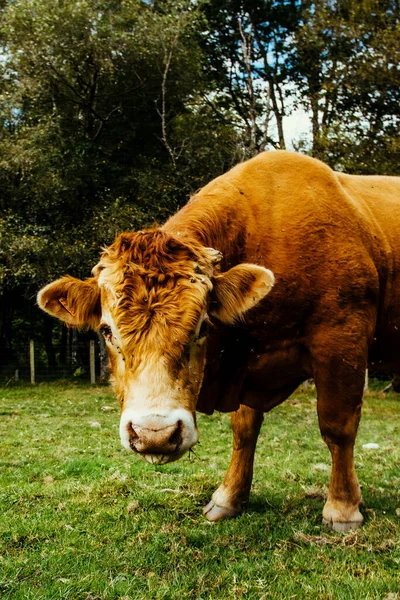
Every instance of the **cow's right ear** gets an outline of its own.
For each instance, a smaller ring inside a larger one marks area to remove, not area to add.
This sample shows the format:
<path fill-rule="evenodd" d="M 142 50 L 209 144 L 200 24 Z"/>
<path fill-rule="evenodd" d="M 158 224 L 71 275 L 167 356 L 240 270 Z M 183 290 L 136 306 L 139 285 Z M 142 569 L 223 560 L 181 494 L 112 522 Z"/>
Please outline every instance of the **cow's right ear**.
<path fill-rule="evenodd" d="M 65 322 L 72 327 L 88 327 L 96 330 L 100 324 L 101 314 L 100 289 L 95 278 L 90 278 L 84 281 L 68 276 L 57 280 L 49 284 L 39 291 L 37 301 L 41 309 L 53 316 Z"/>

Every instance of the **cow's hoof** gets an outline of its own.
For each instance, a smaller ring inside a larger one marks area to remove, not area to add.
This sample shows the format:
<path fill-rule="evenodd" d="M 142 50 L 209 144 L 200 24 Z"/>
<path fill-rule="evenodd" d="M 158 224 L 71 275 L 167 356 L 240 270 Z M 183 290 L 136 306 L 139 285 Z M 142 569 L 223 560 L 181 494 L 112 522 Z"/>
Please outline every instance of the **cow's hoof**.
<path fill-rule="evenodd" d="M 222 506 L 218 506 L 212 499 L 203 509 L 203 513 L 209 521 L 217 521 L 225 519 L 236 517 L 241 511 L 236 509 Z"/>
<path fill-rule="evenodd" d="M 357 529 L 363 524 L 363 520 L 359 521 L 339 522 L 329 521 L 323 518 L 323 525 L 325 525 L 331 529 L 338 532 L 345 532 Z"/>
<path fill-rule="evenodd" d="M 335 503 L 328 501 L 325 506 L 323 512 L 323 524 L 327 526 L 331 529 L 338 532 L 344 532 L 356 529 L 363 524 L 364 519 L 359 509 L 358 505 L 352 505 L 336 502 Z"/>

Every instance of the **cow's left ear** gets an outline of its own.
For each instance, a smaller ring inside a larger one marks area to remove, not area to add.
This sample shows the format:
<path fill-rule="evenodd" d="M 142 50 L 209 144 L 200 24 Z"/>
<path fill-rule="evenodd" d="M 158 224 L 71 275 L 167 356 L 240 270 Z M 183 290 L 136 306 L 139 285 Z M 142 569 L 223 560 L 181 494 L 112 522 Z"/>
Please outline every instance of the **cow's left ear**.
<path fill-rule="evenodd" d="M 70 326 L 75 327 L 88 327 L 96 330 L 99 325 L 101 314 L 100 291 L 95 278 L 90 278 L 84 281 L 68 276 L 57 280 L 49 284 L 38 292 L 37 300 L 40 307 L 46 312 L 65 322 Z"/>
<path fill-rule="evenodd" d="M 252 264 L 243 263 L 232 268 L 228 271 L 220 275 L 214 277 L 213 282 L 214 286 L 213 288 L 214 300 L 211 304 L 209 312 L 225 324 L 231 324 L 242 317 L 246 311 L 252 308 L 266 296 L 271 290 L 275 281 L 273 273 L 264 267 Z"/>

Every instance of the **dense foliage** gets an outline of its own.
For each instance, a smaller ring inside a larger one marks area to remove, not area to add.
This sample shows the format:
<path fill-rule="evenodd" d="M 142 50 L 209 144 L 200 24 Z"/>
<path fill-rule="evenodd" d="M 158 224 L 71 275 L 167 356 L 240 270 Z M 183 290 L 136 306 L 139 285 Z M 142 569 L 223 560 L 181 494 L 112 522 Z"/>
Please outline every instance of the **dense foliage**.
<path fill-rule="evenodd" d="M 184 203 L 192 192 L 239 160 L 269 148 L 294 147 L 322 158 L 336 168 L 362 172 L 397 173 L 399 161 L 399 0 L 279 0 L 152 0 L 75 1 L 15 0 L 1 2 L 0 165 L 0 347 L 6 360 L 15 362 L 16 341 L 30 335 L 47 341 L 46 353 L 54 364 L 53 325 L 33 306 L 36 292 L 42 284 L 66 272 L 87 277 L 103 245 L 109 243 L 118 231 L 137 228 L 162 220 Z M 284 120 L 301 107 L 310 115 L 311 136 L 294 140 Z"/>

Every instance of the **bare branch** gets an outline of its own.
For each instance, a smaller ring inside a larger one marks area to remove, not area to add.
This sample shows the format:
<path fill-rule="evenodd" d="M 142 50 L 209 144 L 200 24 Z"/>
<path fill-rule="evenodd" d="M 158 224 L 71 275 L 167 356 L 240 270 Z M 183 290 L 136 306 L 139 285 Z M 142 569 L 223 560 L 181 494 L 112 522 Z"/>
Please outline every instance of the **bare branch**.
<path fill-rule="evenodd" d="M 277 126 L 278 131 L 279 147 L 284 150 L 286 146 L 283 128 L 283 111 L 279 109 L 275 88 L 277 88 L 279 94 L 279 87 L 274 77 L 270 74 L 271 68 L 269 64 L 268 57 L 265 47 L 261 40 L 259 32 L 255 23 L 251 20 L 253 33 L 258 49 L 263 60 L 264 66 L 264 76 L 268 84 L 269 95 Z"/>
<path fill-rule="evenodd" d="M 254 151 L 256 147 L 257 131 L 257 119 L 255 101 L 251 60 L 252 56 L 252 43 L 251 36 L 245 34 L 242 26 L 241 17 L 239 16 L 237 20 L 239 31 L 241 38 L 241 46 L 247 78 L 247 87 L 249 99 L 250 131 L 250 147 L 251 151 Z"/>
<path fill-rule="evenodd" d="M 165 51 L 165 65 L 162 79 L 161 92 L 161 112 L 159 113 L 161 117 L 162 141 L 170 156 L 173 164 L 174 168 L 176 168 L 176 161 L 175 154 L 170 145 L 168 141 L 167 135 L 166 118 L 166 105 L 167 83 L 167 79 L 170 68 L 172 58 L 174 43 L 168 53 Z"/>
<path fill-rule="evenodd" d="M 238 96 L 234 88 L 233 81 L 233 69 L 232 67 L 233 61 L 231 61 L 231 66 L 229 74 L 229 80 L 228 84 L 229 92 L 231 96 L 234 103 L 236 109 L 239 115 L 245 123 L 247 128 L 250 129 L 250 123 L 247 117 L 247 112 L 241 104 Z"/>
<path fill-rule="evenodd" d="M 72 98 L 67 98 L 72 102 L 88 110 L 99 122 L 98 127 L 94 135 L 91 139 L 94 141 L 98 138 L 105 125 L 114 113 L 121 108 L 120 104 L 112 109 L 106 116 L 102 116 L 94 107 L 97 96 L 97 92 L 99 72 L 98 70 L 94 71 L 93 80 L 91 84 L 86 86 L 89 91 L 89 97 L 87 98 L 69 82 L 67 78 L 48 60 L 42 57 L 43 62 L 74 95 L 76 98 L 75 103 Z"/>
<path fill-rule="evenodd" d="M 214 102 L 205 94 L 204 93 L 201 97 L 203 102 L 208 105 L 217 117 L 219 119 L 225 123 L 227 125 L 228 121 L 222 111 L 221 111 L 216 107 Z"/>
<path fill-rule="evenodd" d="M 187 15 L 183 11 L 179 19 L 175 33 L 168 47 L 163 43 L 164 49 L 164 67 L 162 72 L 161 93 L 161 110 L 158 110 L 156 102 L 156 109 L 161 119 L 161 129 L 162 133 L 161 140 L 169 154 L 174 167 L 176 170 L 177 162 L 182 152 L 182 148 L 177 154 L 168 141 L 167 128 L 167 111 L 166 107 L 167 91 L 167 81 L 171 66 L 172 58 L 178 42 L 181 31 L 182 24 Z"/>

